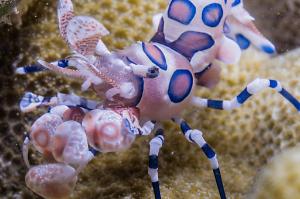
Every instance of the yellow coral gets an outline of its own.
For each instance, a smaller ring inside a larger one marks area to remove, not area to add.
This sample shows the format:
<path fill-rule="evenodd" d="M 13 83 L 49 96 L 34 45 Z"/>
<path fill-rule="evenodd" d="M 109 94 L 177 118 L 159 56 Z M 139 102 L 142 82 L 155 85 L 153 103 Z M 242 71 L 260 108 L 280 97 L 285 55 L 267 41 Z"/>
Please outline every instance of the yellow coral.
<path fill-rule="evenodd" d="M 299 146 L 292 149 L 287 150 L 273 158 L 272 160 L 263 171 L 256 183 L 254 193 L 248 199 L 263 199 L 267 198 L 278 199 L 296 199 L 300 198 L 300 171 L 299 167 L 300 163 L 300 148 Z"/>

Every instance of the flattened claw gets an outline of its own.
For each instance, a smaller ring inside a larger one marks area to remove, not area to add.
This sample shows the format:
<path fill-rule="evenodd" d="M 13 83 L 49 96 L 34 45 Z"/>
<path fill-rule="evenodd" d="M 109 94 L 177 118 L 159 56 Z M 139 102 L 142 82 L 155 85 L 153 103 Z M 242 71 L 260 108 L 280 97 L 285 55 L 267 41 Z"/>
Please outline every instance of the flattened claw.
<path fill-rule="evenodd" d="M 248 22 L 247 24 L 243 24 L 239 21 L 231 16 L 227 18 L 227 27 L 228 25 L 230 31 L 225 35 L 234 40 L 235 40 L 242 50 L 248 49 L 247 48 L 251 45 L 252 45 L 259 49 L 268 54 L 275 54 L 276 52 L 275 46 L 260 33 L 256 28 L 253 22 Z"/>
<path fill-rule="evenodd" d="M 71 0 L 59 0 L 58 3 L 58 10 L 57 8 L 58 19 L 59 27 L 61 36 L 63 37 L 66 42 L 67 40 L 67 30 L 66 30 L 70 20 L 74 17 L 73 5 Z"/>
<path fill-rule="evenodd" d="M 55 104 L 56 102 L 55 98 L 46 97 L 40 96 L 30 92 L 26 92 L 22 99 L 21 100 L 19 106 L 21 111 L 24 112 L 30 112 L 36 110 L 38 107 L 43 106 L 49 106 Z"/>
<path fill-rule="evenodd" d="M 87 139 L 85 132 L 81 125 L 77 122 L 73 121 L 67 121 L 58 126 L 52 141 L 52 152 L 54 156 L 57 161 L 66 163 L 75 166 L 85 165 L 91 160 L 90 156 Z"/>
<path fill-rule="evenodd" d="M 88 55 L 94 55 L 98 43 L 101 37 L 109 34 L 109 31 L 100 23 L 95 19 L 91 17 L 83 16 L 77 16 L 73 18 L 72 18 L 69 23 L 66 30 L 67 32 L 67 40 L 72 50 L 73 50 L 80 54 L 85 56 Z"/>
<path fill-rule="evenodd" d="M 36 166 L 32 168 L 28 171 L 26 175 L 25 180 L 27 187 L 37 194 L 47 199 L 56 199 L 69 197 L 73 191 L 77 180 L 76 170 L 72 167 L 64 164 L 60 164 L 49 164 Z"/>
<path fill-rule="evenodd" d="M 242 23 L 247 23 L 255 20 L 249 13 L 245 8 L 244 10 L 244 5 L 243 0 L 232 0 L 231 5 L 232 7 L 230 11 L 232 13 L 230 14 L 234 16 Z"/>
<path fill-rule="evenodd" d="M 250 16 L 250 14 L 245 10 L 243 6 L 243 2 L 240 0 L 235 0 L 232 4 L 231 13 L 227 18 L 224 31 L 226 36 L 236 41 L 242 50 L 248 49 L 247 48 L 251 45 L 255 46 L 255 47 L 264 52 L 271 55 L 276 53 L 276 50 L 274 45 L 268 40 L 264 37 L 256 27 L 253 22 L 254 18 Z"/>
<path fill-rule="evenodd" d="M 63 68 L 60 67 L 50 63 L 46 62 L 42 60 L 38 60 L 37 62 L 42 65 L 42 66 L 59 74 L 61 74 L 74 78 L 83 79 L 87 78 L 81 73 L 79 72 L 81 71 L 71 69 Z"/>
<path fill-rule="evenodd" d="M 110 54 L 111 54 L 111 53 L 103 42 L 104 41 L 99 40 L 99 41 L 96 47 L 96 54 L 100 55 L 101 56 L 106 56 Z"/>
<path fill-rule="evenodd" d="M 39 118 L 39 119 L 35 121 L 31 128 L 30 134 L 30 138 L 31 142 L 37 150 L 41 153 L 46 156 L 51 155 L 51 139 L 53 138 L 56 129 L 63 121 L 60 116 L 59 116 L 55 114 L 47 113 L 43 115 Z"/>

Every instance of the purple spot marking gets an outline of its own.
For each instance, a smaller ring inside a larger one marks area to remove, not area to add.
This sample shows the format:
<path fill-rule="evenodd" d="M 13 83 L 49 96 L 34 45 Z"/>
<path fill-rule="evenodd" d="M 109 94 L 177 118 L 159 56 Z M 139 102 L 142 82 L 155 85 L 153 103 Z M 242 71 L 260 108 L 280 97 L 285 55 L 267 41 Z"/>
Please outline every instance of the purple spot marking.
<path fill-rule="evenodd" d="M 205 25 L 209 26 L 210 27 L 217 27 L 220 23 L 223 17 L 223 10 L 221 5 L 217 3 L 213 3 L 208 5 L 203 9 L 202 15 L 202 19 Z"/>
<path fill-rule="evenodd" d="M 192 89 L 193 85 L 193 76 L 189 70 L 176 70 L 172 76 L 169 86 L 168 93 L 170 100 L 175 103 L 179 103 L 183 101 L 190 93 Z"/>
<path fill-rule="evenodd" d="M 193 3 L 188 0 L 172 0 L 172 1 L 170 4 L 168 11 L 168 16 L 169 18 L 174 20 L 185 25 L 188 25 L 192 21 L 194 17 L 196 12 L 196 8 L 193 4 Z"/>
<path fill-rule="evenodd" d="M 184 32 L 178 39 L 178 40 L 173 43 L 173 49 L 174 49 L 181 54 L 190 59 L 191 59 L 196 52 L 206 50 L 212 47 L 215 43 L 212 37 L 208 34 L 200 32 L 188 31 L 189 32 Z"/>

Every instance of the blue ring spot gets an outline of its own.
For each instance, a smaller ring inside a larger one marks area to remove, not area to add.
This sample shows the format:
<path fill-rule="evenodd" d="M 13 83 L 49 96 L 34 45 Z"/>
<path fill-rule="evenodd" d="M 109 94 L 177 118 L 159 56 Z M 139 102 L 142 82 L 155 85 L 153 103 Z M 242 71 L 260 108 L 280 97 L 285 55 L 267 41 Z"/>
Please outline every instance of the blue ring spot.
<path fill-rule="evenodd" d="M 272 46 L 264 45 L 262 46 L 261 47 L 261 48 L 265 53 L 270 54 L 274 54 L 275 52 L 275 50 Z"/>
<path fill-rule="evenodd" d="M 175 103 L 179 103 L 183 101 L 190 93 L 192 89 L 193 85 L 193 76 L 189 70 L 184 70 L 180 69 L 182 70 L 176 70 L 172 76 L 171 80 L 170 81 L 168 92 L 168 95 L 171 101 Z M 183 92 L 178 94 L 176 86 L 177 84 L 182 82 L 178 82 L 182 77 L 187 79 L 187 87 L 185 88 L 183 88 Z"/>
<path fill-rule="evenodd" d="M 69 60 L 63 59 L 58 61 L 58 66 L 64 68 L 68 67 L 69 65 Z"/>
<path fill-rule="evenodd" d="M 236 6 L 241 3 L 241 0 L 234 0 L 234 1 L 231 6 L 233 7 Z"/>
<path fill-rule="evenodd" d="M 219 25 L 223 16 L 223 10 L 221 5 L 217 3 L 213 3 L 208 5 L 203 9 L 202 15 L 202 19 L 205 25 L 209 26 L 210 27 L 215 27 Z M 216 14 L 218 15 L 214 16 L 216 12 Z"/>
<path fill-rule="evenodd" d="M 243 50 L 247 49 L 250 45 L 250 41 L 244 36 L 241 34 L 237 34 L 236 36 L 236 40 L 241 49 Z"/>
<path fill-rule="evenodd" d="M 279 83 L 275 80 L 269 80 L 270 82 L 270 87 L 272 88 L 276 88 L 278 84 Z"/>
<path fill-rule="evenodd" d="M 172 0 L 172 1 L 169 6 L 168 11 L 168 16 L 169 18 L 174 20 L 185 25 L 191 24 L 190 23 L 193 19 L 196 13 L 196 8 L 193 4 L 193 3 L 188 0 Z M 180 5 L 181 4 L 186 7 L 189 11 L 190 12 L 186 13 L 185 12 L 186 16 L 182 18 L 181 16 L 177 16 L 176 13 L 173 13 L 172 10 L 176 5 Z"/>
<path fill-rule="evenodd" d="M 162 51 L 156 46 L 152 44 L 149 45 L 153 45 L 153 46 L 157 52 L 158 52 L 162 62 L 159 62 L 159 60 L 156 60 L 155 57 L 153 57 L 151 53 L 148 51 L 144 42 L 142 42 L 142 46 L 143 50 L 147 56 L 152 62 L 158 66 L 163 70 L 167 70 L 167 66 L 166 59 Z"/>

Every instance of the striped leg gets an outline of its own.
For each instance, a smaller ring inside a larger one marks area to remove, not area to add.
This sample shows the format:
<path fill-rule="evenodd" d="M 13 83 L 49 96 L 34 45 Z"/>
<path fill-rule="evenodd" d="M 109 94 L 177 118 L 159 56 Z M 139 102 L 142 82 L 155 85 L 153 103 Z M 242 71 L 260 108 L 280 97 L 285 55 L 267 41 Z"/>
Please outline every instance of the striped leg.
<path fill-rule="evenodd" d="M 286 90 L 282 87 L 279 81 L 275 80 L 263 79 L 259 79 L 259 78 L 247 85 L 247 86 L 238 96 L 231 100 L 215 100 L 205 99 L 197 97 L 194 97 L 192 102 L 194 106 L 203 107 L 207 107 L 215 109 L 226 110 L 231 110 L 239 107 L 253 95 L 258 93 L 263 90 L 269 87 L 276 90 L 286 99 L 300 112 L 300 102 Z"/>
<path fill-rule="evenodd" d="M 153 191 L 154 191 L 155 199 L 161 199 L 160 188 L 159 188 L 158 169 L 158 157 L 159 151 L 162 146 L 164 142 L 164 137 L 163 135 L 164 133 L 162 129 L 158 129 L 156 133 L 156 135 L 150 142 L 149 162 L 148 174 L 150 175 L 152 183 Z"/>
<path fill-rule="evenodd" d="M 44 67 L 40 64 L 32 64 L 34 65 L 30 65 L 17 68 L 16 71 L 17 74 L 26 74 L 38 72 L 44 71 L 48 70 L 48 69 Z M 60 60 L 50 63 L 57 66 L 58 66 L 62 68 L 65 68 L 69 66 L 69 60 L 63 59 L 61 60 Z"/>
<path fill-rule="evenodd" d="M 187 140 L 198 145 L 202 150 L 210 162 L 211 166 L 212 167 L 216 182 L 220 196 L 221 199 L 226 199 L 226 196 L 223 184 L 218 162 L 216 153 L 214 151 L 206 142 L 202 135 L 202 132 L 198 130 L 192 130 L 186 122 L 180 119 L 174 121 L 180 125 L 181 129 Z"/>
<path fill-rule="evenodd" d="M 82 97 L 78 96 L 74 94 L 67 94 L 59 93 L 55 96 L 51 97 L 48 97 L 40 96 L 30 92 L 26 92 L 22 99 L 21 100 L 19 105 L 22 112 L 30 112 L 35 110 L 40 107 L 52 107 L 60 105 L 73 106 L 75 106 L 83 108 L 89 110 L 95 109 L 99 104 L 100 106 L 100 102 L 95 101 L 86 99 Z"/>
<path fill-rule="evenodd" d="M 35 110 L 40 107 L 51 106 L 55 105 L 57 104 L 57 100 L 56 96 L 52 97 L 48 97 L 40 96 L 30 92 L 26 92 L 22 98 L 19 105 L 21 111 L 24 112 L 30 112 Z"/>

